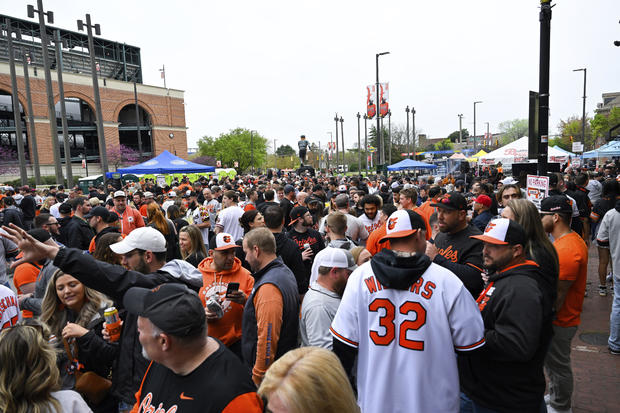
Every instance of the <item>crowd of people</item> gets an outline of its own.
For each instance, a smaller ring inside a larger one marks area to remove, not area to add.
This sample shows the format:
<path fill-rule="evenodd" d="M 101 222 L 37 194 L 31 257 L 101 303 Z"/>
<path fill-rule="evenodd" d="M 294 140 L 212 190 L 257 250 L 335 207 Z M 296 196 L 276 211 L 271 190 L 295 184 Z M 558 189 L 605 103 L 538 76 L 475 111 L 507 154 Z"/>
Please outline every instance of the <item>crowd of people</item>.
<path fill-rule="evenodd" d="M 612 272 L 620 266 L 620 239 L 612 235 L 620 230 L 619 166 L 612 162 L 593 170 L 568 168 L 550 175 L 548 196 L 537 203 L 527 200 L 524 176 L 507 177 L 494 168 L 442 178 L 404 174 L 371 177 L 300 173 L 215 178 L 206 176 L 192 182 L 184 176 L 163 187 L 148 179 L 118 187 L 32 189 L 25 187 L 0 193 L 0 407 L 0 412 L 300 412 L 571 412 L 573 381 L 570 354 L 586 294 L 588 252 L 598 249 L 598 296 L 614 295 L 608 344 L 611 355 L 620 355 L 620 276 Z"/>

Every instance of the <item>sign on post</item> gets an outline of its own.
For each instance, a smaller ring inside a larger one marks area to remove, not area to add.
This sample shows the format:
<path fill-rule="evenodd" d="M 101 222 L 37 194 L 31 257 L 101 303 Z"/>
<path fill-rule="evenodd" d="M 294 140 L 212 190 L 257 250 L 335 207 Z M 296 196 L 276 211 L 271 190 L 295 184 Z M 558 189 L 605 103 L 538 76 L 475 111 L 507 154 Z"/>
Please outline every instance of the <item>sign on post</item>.
<path fill-rule="evenodd" d="M 549 190 L 549 177 L 545 176 L 527 175 L 527 199 L 534 203 L 539 210 L 542 199 L 548 196 Z"/>
<path fill-rule="evenodd" d="M 158 187 L 164 188 L 167 184 L 165 175 L 157 175 L 156 178 L 156 183 Z"/>
<path fill-rule="evenodd" d="M 583 150 L 584 146 L 582 142 L 573 142 L 572 145 L 572 151 L 575 152 L 583 152 Z"/>

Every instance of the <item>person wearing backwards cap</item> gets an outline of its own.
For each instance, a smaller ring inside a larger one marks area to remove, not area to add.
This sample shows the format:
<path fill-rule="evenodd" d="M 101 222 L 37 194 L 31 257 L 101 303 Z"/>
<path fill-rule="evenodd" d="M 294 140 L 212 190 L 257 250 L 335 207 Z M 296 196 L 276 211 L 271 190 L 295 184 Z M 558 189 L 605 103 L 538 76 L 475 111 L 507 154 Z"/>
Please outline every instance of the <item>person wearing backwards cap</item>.
<path fill-rule="evenodd" d="M 553 236 L 553 244 L 558 254 L 559 268 L 559 279 L 555 306 L 556 314 L 553 324 L 553 335 L 545 361 L 545 367 L 549 381 L 549 394 L 548 411 L 555 412 L 565 412 L 570 410 L 573 388 L 573 378 L 570 359 L 571 343 L 580 322 L 580 315 L 582 310 L 587 278 L 588 248 L 580 235 L 570 229 L 570 223 L 572 212 L 572 206 L 567 197 L 555 195 L 542 200 L 540 213 L 543 227 L 545 231 Z"/>
<path fill-rule="evenodd" d="M 208 336 L 208 329 L 202 304 L 195 292 L 180 284 L 164 284 L 152 289 L 136 287 L 130 288 L 125 295 L 123 302 L 128 312 L 138 315 L 138 331 L 144 357 L 151 360 L 140 386 L 136 394 L 136 403 L 132 411 L 136 413 L 165 412 L 262 412 L 262 402 L 256 393 L 256 388 L 247 369 L 238 358 L 216 339 Z"/>
<path fill-rule="evenodd" d="M 383 249 L 354 271 L 349 278 L 339 307 L 330 329 L 333 336 L 333 349 L 349 375 L 357 353 L 357 372 L 358 403 L 364 412 L 459 412 L 459 382 L 455 350 L 459 352 L 468 352 L 484 345 L 483 323 L 475 301 L 457 276 L 449 270 L 434 263 L 424 254 L 426 247 L 426 225 L 423 218 L 414 211 L 402 209 L 389 215 L 383 242 L 389 240 L 392 249 Z"/>
<path fill-rule="evenodd" d="M 212 240 L 209 251 L 209 256 L 199 264 L 198 268 L 202 274 L 203 285 L 199 292 L 199 296 L 205 309 L 209 328 L 209 335 L 219 340 L 241 358 L 241 341 L 243 309 L 247 298 L 251 293 L 254 285 L 254 280 L 248 270 L 243 267 L 240 259 L 235 256 L 236 249 L 240 247 L 235 242 L 231 234 L 225 233 L 219 233 Z M 238 283 L 238 288 L 229 293 L 227 291 L 230 283 Z M 221 308 L 222 312 L 218 313 L 209 309 L 209 305 L 217 305 Z"/>
<path fill-rule="evenodd" d="M 121 233 L 128 236 L 134 229 L 144 227 L 145 225 L 144 221 L 139 211 L 130 206 L 127 205 L 125 192 L 121 191 L 116 191 L 113 196 L 114 206 L 114 211 L 119 217 L 121 225 Z"/>
<path fill-rule="evenodd" d="M 317 272 L 317 280 L 311 284 L 307 293 L 305 294 L 301 309 L 300 332 L 303 346 L 316 346 L 332 350 L 333 342 L 329 329 L 337 311 L 349 276 L 357 267 L 352 254 L 347 250 L 329 247 L 322 250 L 316 255 L 313 265 L 313 273 Z"/>
<path fill-rule="evenodd" d="M 538 282 L 543 276 L 537 263 L 527 259 L 525 247 L 527 240 L 525 231 L 516 221 L 500 218 L 489 222 L 483 234 L 471 237 L 484 242 L 483 254 L 484 266 L 489 272 L 488 284 L 477 300 L 484 323 L 484 334 L 486 342 L 484 348 L 467 356 L 459 355 L 459 369 L 462 392 L 461 399 L 461 411 L 478 411 L 486 409 L 504 412 L 537 412 L 544 411 L 545 378 L 543 372 L 543 363 L 551 336 L 552 301 L 539 287 Z"/>
<path fill-rule="evenodd" d="M 104 206 L 98 206 L 91 209 L 91 211 L 84 217 L 92 228 L 95 230 L 96 234 L 91 240 L 88 250 L 91 254 L 95 251 L 97 241 L 104 235 L 111 232 L 121 234 L 118 228 L 119 217 L 113 212 L 108 211 Z"/>
<path fill-rule="evenodd" d="M 37 240 L 32 236 L 14 226 L 4 228 L 7 234 L 1 234 L 17 244 L 24 254 L 22 258 L 14 263 L 13 266 L 26 262 L 37 262 L 46 258 L 53 260 L 53 264 L 64 272 L 70 274 L 88 287 L 107 295 L 116 303 L 122 303 L 125 294 L 129 288 L 136 286 L 151 288 L 167 283 L 180 283 L 198 291 L 202 285 L 202 278 L 200 272 L 190 264 L 181 260 L 176 260 L 166 263 L 166 242 L 164 237 L 158 230 L 149 227 L 139 228 L 133 231 L 121 241 L 110 246 L 115 253 L 122 255 L 123 266 L 110 264 L 95 260 L 92 256 L 74 248 L 60 248 L 53 241 L 51 245 Z M 111 394 L 119 401 L 119 412 L 128 412 L 135 401 L 135 395 L 148 365 L 147 361 L 142 357 L 141 347 L 137 339 L 137 315 L 127 314 L 123 319 L 123 326 L 119 343 L 119 357 L 117 363 L 118 368 L 113 369 Z"/>
<path fill-rule="evenodd" d="M 325 246 L 323 239 L 319 232 L 312 228 L 313 224 L 313 218 L 308 208 L 304 206 L 296 206 L 291 211 L 290 217 L 291 219 L 290 225 L 292 226 L 286 235 L 293 240 L 300 250 L 303 262 L 309 275 L 315 257 Z"/>
<path fill-rule="evenodd" d="M 492 203 L 491 198 L 487 195 L 481 194 L 474 200 L 473 207 L 474 211 L 477 215 L 472 221 L 472 225 L 476 227 L 481 231 L 485 230 L 486 226 L 493 216 L 489 210 L 490 210 Z"/>

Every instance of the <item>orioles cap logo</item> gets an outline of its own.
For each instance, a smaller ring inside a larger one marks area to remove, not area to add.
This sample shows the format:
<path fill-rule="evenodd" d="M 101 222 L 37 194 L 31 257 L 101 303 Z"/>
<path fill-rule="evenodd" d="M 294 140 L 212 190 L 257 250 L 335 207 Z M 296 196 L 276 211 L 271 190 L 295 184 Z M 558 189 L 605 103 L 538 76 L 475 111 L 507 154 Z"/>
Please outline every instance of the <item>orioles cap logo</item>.
<path fill-rule="evenodd" d="M 496 224 L 491 222 L 491 223 L 488 224 L 485 230 L 485 234 L 486 233 L 490 232 L 493 228 L 494 226 L 495 228 Z"/>
<path fill-rule="evenodd" d="M 223 241 L 226 243 L 230 243 L 231 241 L 231 237 L 227 235 L 223 236 Z"/>
<path fill-rule="evenodd" d="M 394 217 L 396 218 L 390 218 L 388 221 L 388 230 L 393 230 L 395 227 L 396 223 L 398 219 L 398 217 Z"/>

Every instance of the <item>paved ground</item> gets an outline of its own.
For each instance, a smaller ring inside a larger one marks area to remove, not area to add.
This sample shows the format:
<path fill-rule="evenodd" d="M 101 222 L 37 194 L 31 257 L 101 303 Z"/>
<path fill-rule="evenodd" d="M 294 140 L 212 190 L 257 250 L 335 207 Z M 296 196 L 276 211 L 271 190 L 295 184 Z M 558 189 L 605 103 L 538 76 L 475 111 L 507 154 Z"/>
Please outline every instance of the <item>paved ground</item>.
<path fill-rule="evenodd" d="M 585 298 L 580 326 L 572 344 L 572 362 L 575 384 L 573 399 L 573 413 L 596 412 L 615 413 L 620 412 L 620 356 L 611 355 L 608 350 L 606 342 L 609 332 L 609 317 L 612 299 L 611 293 L 606 298 L 598 295 L 598 277 L 597 273 L 598 259 L 596 248 L 591 246 L 589 259 L 588 278 L 588 296 Z M 600 344 L 590 344 L 584 340 L 584 334 L 592 334 L 598 334 L 599 339 L 603 334 L 606 340 Z"/>

